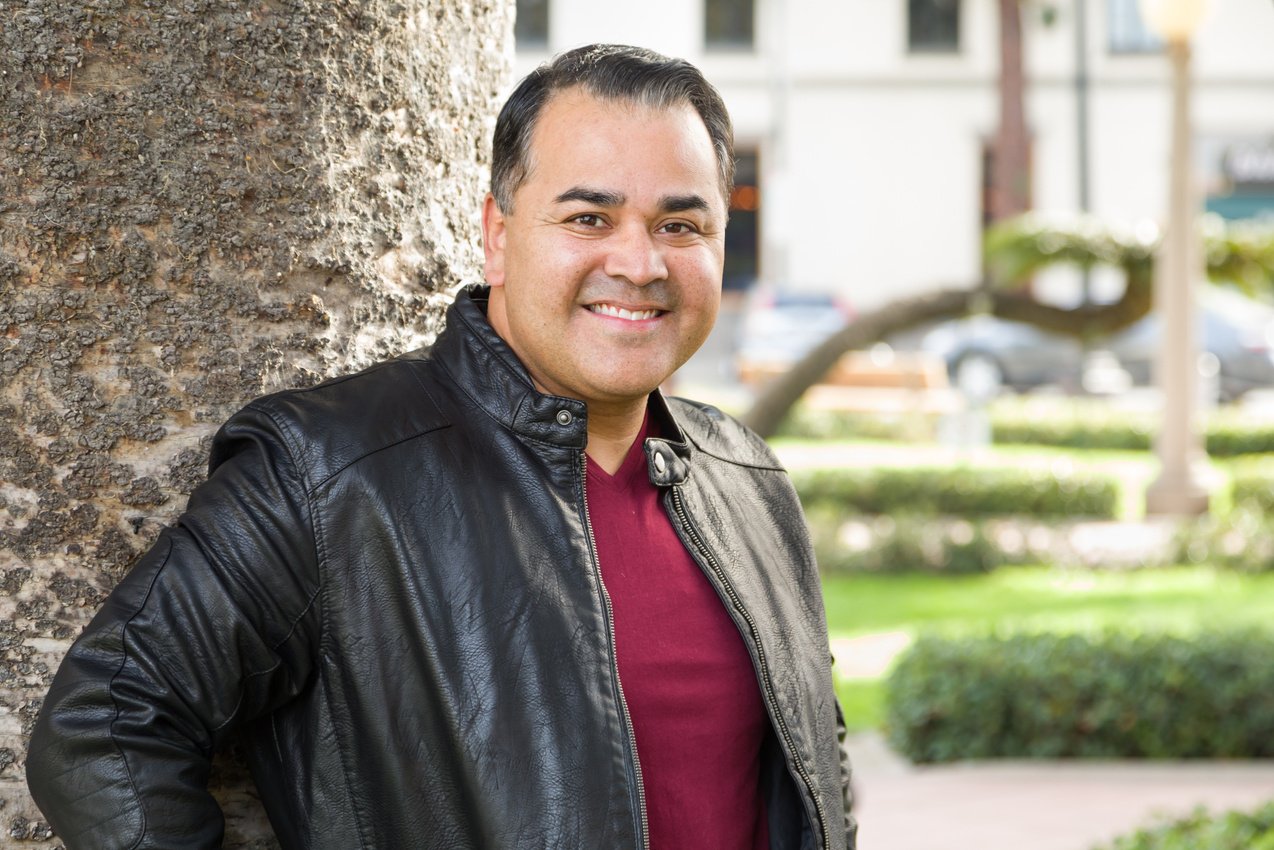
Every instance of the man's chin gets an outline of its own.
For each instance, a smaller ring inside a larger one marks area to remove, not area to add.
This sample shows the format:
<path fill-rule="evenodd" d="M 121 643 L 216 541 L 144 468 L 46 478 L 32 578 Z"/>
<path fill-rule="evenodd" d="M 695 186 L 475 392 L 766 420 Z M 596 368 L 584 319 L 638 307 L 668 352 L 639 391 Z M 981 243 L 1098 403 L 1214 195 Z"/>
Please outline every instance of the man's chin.
<path fill-rule="evenodd" d="M 591 407 L 621 408 L 626 406 L 644 404 L 651 394 L 665 385 L 671 376 L 670 375 L 657 382 L 647 380 L 617 384 L 596 388 L 591 394 L 594 398 L 585 400 Z"/>

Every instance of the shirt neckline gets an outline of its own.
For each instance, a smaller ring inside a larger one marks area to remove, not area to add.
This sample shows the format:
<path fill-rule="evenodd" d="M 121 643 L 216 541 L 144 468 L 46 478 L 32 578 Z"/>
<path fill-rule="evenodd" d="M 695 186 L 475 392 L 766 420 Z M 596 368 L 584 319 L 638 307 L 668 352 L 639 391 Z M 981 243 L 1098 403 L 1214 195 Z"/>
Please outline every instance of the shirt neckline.
<path fill-rule="evenodd" d="M 586 453 L 587 461 L 587 474 L 589 483 L 613 489 L 627 490 L 632 488 L 637 482 L 646 480 L 646 461 L 644 446 L 646 439 L 658 435 L 648 405 L 644 412 L 642 426 L 620 466 L 613 475 L 607 472 Z"/>

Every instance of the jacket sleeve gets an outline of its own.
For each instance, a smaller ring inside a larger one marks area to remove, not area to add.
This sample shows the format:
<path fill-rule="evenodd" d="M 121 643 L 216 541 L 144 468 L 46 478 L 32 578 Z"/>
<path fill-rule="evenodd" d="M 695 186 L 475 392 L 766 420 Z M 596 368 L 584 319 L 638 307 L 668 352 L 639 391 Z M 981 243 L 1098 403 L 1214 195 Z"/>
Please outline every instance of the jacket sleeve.
<path fill-rule="evenodd" d="M 239 725 L 280 705 L 296 694 L 310 675 L 318 630 L 314 608 L 318 589 L 316 553 L 305 489 L 282 430 L 265 411 L 249 408 L 230 420 L 215 437 L 211 477 L 192 494 L 187 511 L 133 567 L 65 657 L 40 711 L 28 754 L 27 773 L 31 794 L 68 849 L 220 848 L 224 818 L 206 786 L 213 752 Z"/>
<path fill-rule="evenodd" d="M 840 758 L 842 790 L 845 816 L 846 846 L 847 850 L 855 850 L 856 846 L 857 823 L 853 810 L 852 771 L 851 764 L 846 745 L 847 731 L 839 701 L 837 701 L 836 710 L 836 722 L 839 754 Z"/>

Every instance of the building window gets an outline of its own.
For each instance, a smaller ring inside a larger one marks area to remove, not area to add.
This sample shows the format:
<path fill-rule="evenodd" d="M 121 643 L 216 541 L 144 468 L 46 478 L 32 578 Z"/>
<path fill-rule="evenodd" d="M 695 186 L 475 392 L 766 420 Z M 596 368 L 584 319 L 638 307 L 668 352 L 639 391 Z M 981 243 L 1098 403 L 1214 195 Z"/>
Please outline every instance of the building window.
<path fill-rule="evenodd" d="M 1138 6 L 1137 0 L 1107 0 L 1108 18 L 1108 43 L 1109 51 L 1114 54 L 1132 54 L 1158 52 L 1163 49 L 1163 42 L 1149 30 L 1142 18 Z"/>
<path fill-rule="evenodd" d="M 754 47 L 755 5 L 754 0 L 705 0 L 704 8 L 705 20 L 705 44 L 708 49 L 750 50 Z"/>
<path fill-rule="evenodd" d="M 742 291 L 751 287 L 757 279 L 759 270 L 758 223 L 761 207 L 758 157 L 756 151 L 737 151 L 736 156 L 735 185 L 730 200 L 729 225 L 726 230 L 723 286 L 726 291 Z"/>
<path fill-rule="evenodd" d="M 950 53 L 959 51 L 960 0 L 908 0 L 907 14 L 908 51 L 919 53 Z"/>
<path fill-rule="evenodd" d="M 517 0 L 516 5 L 515 32 L 515 45 L 517 50 L 536 49 L 548 49 L 549 0 Z"/>

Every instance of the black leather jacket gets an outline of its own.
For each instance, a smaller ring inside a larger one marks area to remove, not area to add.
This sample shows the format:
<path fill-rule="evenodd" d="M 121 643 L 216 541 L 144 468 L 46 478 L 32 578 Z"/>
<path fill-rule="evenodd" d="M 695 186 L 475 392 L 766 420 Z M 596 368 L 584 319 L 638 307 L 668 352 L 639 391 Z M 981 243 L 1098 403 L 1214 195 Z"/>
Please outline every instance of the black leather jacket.
<path fill-rule="evenodd" d="M 68 848 L 215 848 L 222 842 L 222 815 L 206 788 L 211 753 L 233 735 L 243 735 L 256 782 L 282 847 L 326 850 L 436 848 L 639 848 L 643 845 L 644 793 L 616 670 L 609 602 L 599 577 L 585 502 L 586 408 L 578 401 L 543 395 L 483 316 L 484 289 L 462 292 L 433 349 L 404 356 L 355 375 L 257 400 L 227 422 L 215 439 L 209 480 L 192 495 L 187 511 L 119 585 L 61 666 L 38 720 L 27 764 L 31 791 Z M 655 395 L 666 438 L 647 441 L 648 466 L 677 530 L 718 591 L 751 653 L 772 725 L 762 770 L 774 849 L 854 847 L 819 583 L 800 510 L 789 481 L 763 442 L 714 409 Z"/>

